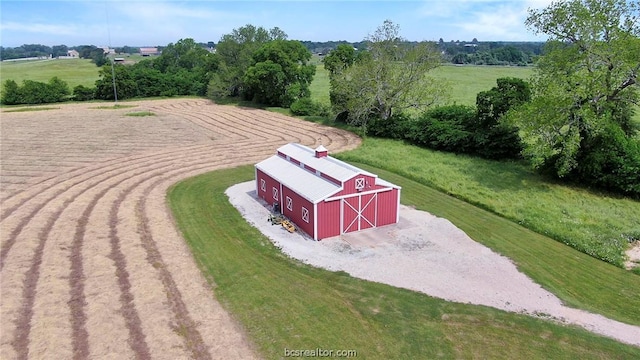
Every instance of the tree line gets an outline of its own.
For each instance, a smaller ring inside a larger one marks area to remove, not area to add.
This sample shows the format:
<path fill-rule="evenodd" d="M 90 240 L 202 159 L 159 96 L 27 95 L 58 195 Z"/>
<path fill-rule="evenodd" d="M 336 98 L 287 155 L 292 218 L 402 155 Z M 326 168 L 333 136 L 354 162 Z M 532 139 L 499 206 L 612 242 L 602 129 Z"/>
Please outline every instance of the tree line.
<path fill-rule="evenodd" d="M 443 62 L 442 44 L 434 42 L 410 42 L 400 36 L 399 26 L 387 20 L 363 41 L 367 45 L 357 49 L 349 43 L 340 44 L 323 58 L 330 80 L 330 107 L 311 100 L 309 86 L 315 73 L 315 66 L 309 64 L 312 52 L 301 42 L 287 39 L 287 34 L 278 28 L 268 29 L 247 25 L 222 36 L 213 54 L 191 39 L 184 39 L 167 46 L 160 56 L 131 65 L 102 66 L 95 88 L 79 86 L 70 91 L 58 78 L 46 84 L 5 82 L 1 103 L 6 104 L 51 102 L 69 99 L 82 100 L 184 95 L 206 96 L 213 99 L 236 98 L 254 101 L 265 105 L 287 107 L 295 114 L 328 116 L 358 127 L 362 134 L 402 139 L 421 146 L 496 159 L 514 158 L 527 160 L 538 171 L 554 178 L 601 189 L 640 199 L 640 132 L 632 117 L 639 98 L 637 77 L 640 68 L 640 27 L 635 19 L 640 7 L 638 1 L 614 0 L 565 0 L 539 10 L 530 10 L 526 25 L 535 32 L 550 36 L 535 63 L 534 76 L 529 80 L 499 79 L 495 87 L 477 95 L 475 107 L 439 106 L 447 96 L 447 87 L 429 74 Z M 517 52 L 500 47 L 487 50 L 515 56 Z"/>
<path fill-rule="evenodd" d="M 323 60 L 329 73 L 331 88 L 330 99 L 338 120 L 359 126 L 363 134 L 400 139 L 425 147 L 498 159 L 513 158 L 526 160 L 541 173 L 556 179 L 640 199 L 640 125 L 633 120 L 635 106 L 640 105 L 638 75 L 640 67 L 640 26 L 637 21 L 640 10 L 639 1 L 611 0 L 568 0 L 554 3 L 541 10 L 530 10 L 526 25 L 535 32 L 549 36 L 535 67 L 534 75 L 529 82 L 516 79 L 499 79 L 495 88 L 477 95 L 475 108 L 454 105 L 435 107 L 440 97 L 446 94 L 445 87 L 429 76 L 429 72 L 440 64 L 436 55 L 441 53 L 437 47 L 427 43 L 409 47 L 399 35 L 398 27 L 388 21 L 368 38 L 368 51 L 355 53 L 352 47 L 340 45 Z"/>

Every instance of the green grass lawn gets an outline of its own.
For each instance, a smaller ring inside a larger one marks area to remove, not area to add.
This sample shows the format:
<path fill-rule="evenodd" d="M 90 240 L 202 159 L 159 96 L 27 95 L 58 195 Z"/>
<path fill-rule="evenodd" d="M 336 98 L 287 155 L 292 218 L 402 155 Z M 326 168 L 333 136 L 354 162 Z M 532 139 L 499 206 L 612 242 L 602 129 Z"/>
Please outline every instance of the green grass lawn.
<path fill-rule="evenodd" d="M 496 79 L 504 77 L 513 77 L 525 79 L 529 78 L 534 71 L 531 67 L 478 66 L 463 66 L 443 65 L 430 72 L 430 75 L 436 79 L 444 81 L 450 86 L 451 90 L 448 103 L 455 103 L 465 105 L 475 105 L 476 96 L 478 92 L 489 90 L 496 85 Z M 320 63 L 316 66 L 316 74 L 310 88 L 312 99 L 329 104 L 329 93 L 330 87 L 328 71 L 324 70 L 324 64 Z"/>
<path fill-rule="evenodd" d="M 456 103 L 462 105 L 475 105 L 476 96 L 479 92 L 489 90 L 496 85 L 497 78 L 511 77 L 527 79 L 533 74 L 533 68 L 529 67 L 489 66 L 467 66 L 443 65 L 430 72 L 430 75 L 436 79 L 446 82 L 451 88 L 450 97 L 447 103 Z"/>
<path fill-rule="evenodd" d="M 177 222 L 200 267 L 215 289 L 215 295 L 245 328 L 264 358 L 283 358 L 285 349 L 353 349 L 359 358 L 396 359 L 469 358 L 512 358 L 517 359 L 548 358 L 569 359 L 640 358 L 640 349 L 591 334 L 583 330 L 486 307 L 447 302 L 414 292 L 353 278 L 342 272 L 331 272 L 307 266 L 285 256 L 254 228 L 249 225 L 229 203 L 224 191 L 231 185 L 252 179 L 254 174 L 252 165 L 205 174 L 179 183 L 169 190 L 168 200 Z M 522 231 L 536 237 L 541 237 L 501 218 L 452 198 L 417 182 L 396 175 L 389 179 L 403 185 L 403 201 L 421 208 L 434 206 L 451 211 L 460 207 L 458 215 L 470 224 L 484 224 L 476 231 L 486 235 L 506 231 L 505 237 L 496 237 L 496 242 L 503 242 L 515 232 Z M 554 263 L 547 272 L 563 271 L 566 266 L 578 266 L 572 270 L 588 278 L 585 269 L 611 277 L 614 284 L 626 273 L 565 247 L 558 247 L 558 242 L 548 241 L 551 251 L 566 255 L 571 264 Z M 618 307 L 623 307 L 637 320 L 638 304 L 621 295 L 616 284 L 594 289 L 592 298 L 610 297 Z M 569 277 L 566 286 L 569 292 L 580 292 L 583 285 L 569 282 L 576 279 Z M 638 289 L 640 276 L 628 279 L 627 287 Z M 527 249 L 527 240 L 516 247 Z"/>
<path fill-rule="evenodd" d="M 330 101 L 329 94 L 330 88 L 329 73 L 325 68 L 324 70 L 324 66 L 321 62 L 320 64 L 316 65 L 316 72 L 313 80 L 310 86 L 311 98 L 314 100 L 325 104 L 330 105 Z"/>
<path fill-rule="evenodd" d="M 78 85 L 83 85 L 89 87 L 95 87 L 95 81 L 99 79 L 99 68 L 88 59 L 54 59 L 50 60 L 0 62 L 0 78 L 3 84 L 7 80 L 15 80 L 20 86 L 24 80 L 30 80 L 40 82 L 48 82 L 52 77 L 56 76 L 67 83 L 71 89 Z"/>

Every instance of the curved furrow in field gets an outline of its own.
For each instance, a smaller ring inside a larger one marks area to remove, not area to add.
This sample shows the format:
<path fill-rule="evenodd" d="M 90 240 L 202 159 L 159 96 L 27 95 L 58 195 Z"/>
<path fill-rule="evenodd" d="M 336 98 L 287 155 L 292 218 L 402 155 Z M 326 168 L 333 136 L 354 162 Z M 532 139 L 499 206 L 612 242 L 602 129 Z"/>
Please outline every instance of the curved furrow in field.
<path fill-rule="evenodd" d="M 130 163 L 136 168 L 142 168 L 154 166 L 153 164 L 164 159 L 179 161 L 184 157 L 185 149 L 176 149 L 171 152 L 130 159 L 122 159 L 94 169 L 87 169 L 83 172 L 70 176 L 71 181 L 65 176 L 53 180 L 51 185 L 44 182 L 26 192 L 33 192 L 11 206 L 3 213 L 3 217 L 0 221 L 0 228 L 4 234 L 10 234 L 2 242 L 0 246 L 0 270 L 4 265 L 5 259 L 23 228 L 28 224 L 35 215 L 41 211 L 44 206 L 79 187 L 86 189 L 97 185 L 101 182 L 130 170 L 121 168 L 123 162 Z M 17 216 L 12 219 L 4 220 L 18 209 L 22 211 L 31 211 L 21 216 Z M 204 153 L 209 152 L 210 147 L 200 146 L 194 148 Z M 88 179 L 96 181 L 87 183 Z"/>
<path fill-rule="evenodd" d="M 64 220 L 64 213 L 68 205 L 73 203 L 86 192 L 94 192 L 104 184 L 104 188 L 91 199 L 85 199 L 79 203 L 90 203 L 81 214 L 73 213 L 70 222 L 77 222 L 74 238 L 70 246 L 70 254 L 64 254 L 71 259 L 71 271 L 68 275 L 70 283 L 70 292 L 69 301 L 74 343 L 74 354 L 80 358 L 84 358 L 88 353 L 87 335 L 84 325 L 86 318 L 83 308 L 86 301 L 84 293 L 84 281 L 85 275 L 80 254 L 85 238 L 87 222 L 99 200 L 110 190 L 122 184 L 133 176 L 144 175 L 152 177 L 151 178 L 160 176 L 170 168 L 182 169 L 187 162 L 168 158 L 168 165 L 154 167 L 140 171 L 137 166 L 129 171 L 122 171 L 117 175 L 112 175 L 97 184 L 93 183 L 73 196 L 66 199 L 60 207 L 43 221 L 45 225 L 38 235 L 38 240 L 30 266 L 23 280 L 21 308 L 15 321 L 15 328 L 13 346 L 17 353 L 22 359 L 27 354 L 30 325 L 32 319 L 34 302 L 43 255 L 49 232 L 56 222 Z M 207 153 L 205 163 L 218 162 Z M 203 152 L 186 154 L 187 157 L 195 157 L 202 156 Z M 9 310 L 12 306 L 3 306 L 3 312 Z M 44 284 L 45 289 L 43 289 L 45 294 L 50 292 Z M 11 269 L 10 273 L 15 274 L 20 272 Z M 110 183 L 106 180 L 119 180 L 114 183 Z M 9 320 L 9 316 L 3 316 L 3 320 Z M 148 174 L 151 169 L 154 173 Z M 4 292 L 8 290 L 5 285 Z M 116 271 L 121 268 L 116 266 Z"/>
<path fill-rule="evenodd" d="M 212 112 L 209 101 L 182 101 L 175 106 L 148 106 L 163 116 L 177 116 L 215 138 L 212 142 L 143 152 L 105 160 L 51 177 L 34 179 L 33 184 L 3 198 L 0 230 L 4 234 L 0 249 L 0 273 L 2 292 L 0 358 L 47 357 L 78 358 L 115 356 L 119 358 L 251 358 L 255 355 L 243 332 L 212 295 L 210 286 L 199 271 L 165 204 L 165 195 L 169 186 L 184 178 L 212 170 L 257 162 L 273 154 L 278 146 L 293 141 L 312 146 L 318 144 L 318 139 L 340 138 L 330 150 L 337 151 L 357 146 L 359 138 L 332 134 L 322 127 L 292 119 L 282 130 L 264 130 L 263 125 L 272 119 L 260 121 L 259 116 L 272 116 L 267 112 L 243 116 L 243 109 L 222 107 Z M 277 115 L 275 123 L 286 124 L 286 117 Z M 91 159 L 91 153 L 81 153 L 77 157 Z M 222 125 L 229 131 L 220 136 Z"/>
<path fill-rule="evenodd" d="M 38 179 L 29 184 L 30 187 L 11 194 L 2 199 L 3 209 L 0 215 L 0 222 L 8 217 L 13 211 L 24 206 L 28 201 L 41 194 L 41 189 L 49 189 L 69 180 L 76 179 L 80 179 L 75 184 L 83 182 L 83 178 L 97 174 L 102 174 L 109 171 L 118 165 L 123 158 L 119 157 L 98 162 L 94 161 L 90 166 L 76 168 L 58 175 Z M 166 150 L 133 155 L 126 158 L 132 160 L 138 160 L 142 162 L 151 160 L 162 154 L 166 154 L 169 157 L 175 157 L 175 153 L 180 153 L 195 148 L 208 148 L 210 144 L 200 144 L 187 147 L 173 148 Z M 91 156 L 84 155 L 88 160 Z"/>

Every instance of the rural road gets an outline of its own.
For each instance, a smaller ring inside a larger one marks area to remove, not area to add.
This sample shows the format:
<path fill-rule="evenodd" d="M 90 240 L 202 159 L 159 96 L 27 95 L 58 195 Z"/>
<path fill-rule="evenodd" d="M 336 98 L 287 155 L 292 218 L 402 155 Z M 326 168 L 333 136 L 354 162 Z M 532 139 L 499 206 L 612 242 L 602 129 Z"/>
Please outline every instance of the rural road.
<path fill-rule="evenodd" d="M 9 112 L 5 108 L 0 115 L 1 136 L 0 151 L 0 290 L 0 359 L 49 358 L 152 359 L 246 359 L 258 356 L 240 327 L 216 300 L 174 224 L 165 201 L 167 188 L 182 179 L 212 170 L 257 162 L 273 154 L 276 148 L 291 141 L 314 147 L 321 143 L 333 152 L 356 148 L 361 140 L 353 134 L 261 110 L 216 105 L 201 98 L 130 102 L 136 107 L 109 109 L 94 103 L 56 105 L 45 111 Z M 125 114 L 151 111 L 155 116 L 129 116 Z"/>

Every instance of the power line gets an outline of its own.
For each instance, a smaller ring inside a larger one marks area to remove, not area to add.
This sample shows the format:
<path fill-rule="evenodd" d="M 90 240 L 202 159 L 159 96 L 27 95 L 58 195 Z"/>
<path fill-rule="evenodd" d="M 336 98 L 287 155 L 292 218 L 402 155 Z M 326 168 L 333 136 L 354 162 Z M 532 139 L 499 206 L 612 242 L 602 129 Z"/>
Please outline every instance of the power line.
<path fill-rule="evenodd" d="M 115 76 L 114 59 L 110 58 L 112 74 L 112 81 L 114 96 L 115 104 L 117 105 L 118 100 L 117 95 L 117 90 Z M 109 16 L 107 3 L 105 0 L 105 9 L 107 25 L 108 41 L 108 49 L 107 56 L 109 59 L 109 56 L 111 49 L 110 24 L 109 21 Z"/>

